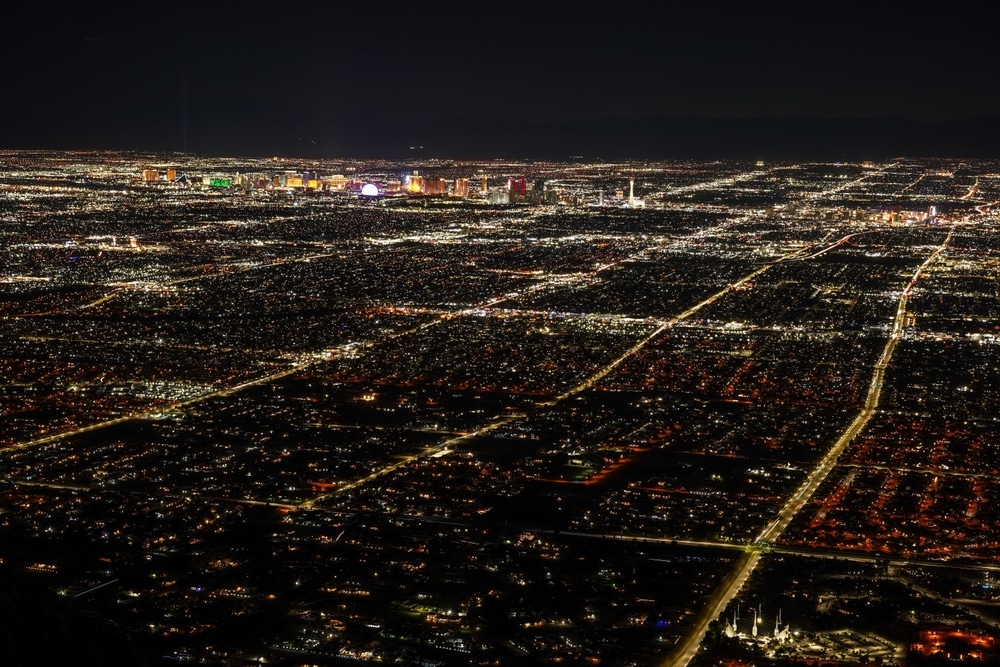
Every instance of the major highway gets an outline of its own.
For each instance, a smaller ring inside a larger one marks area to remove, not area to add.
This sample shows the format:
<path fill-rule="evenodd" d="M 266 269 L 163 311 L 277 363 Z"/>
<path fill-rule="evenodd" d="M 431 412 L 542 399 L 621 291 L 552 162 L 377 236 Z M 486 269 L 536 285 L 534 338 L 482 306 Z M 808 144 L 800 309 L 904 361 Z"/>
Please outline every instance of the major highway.
<path fill-rule="evenodd" d="M 777 541 L 787 527 L 812 496 L 834 468 L 840 455 L 864 428 L 875 413 L 879 403 L 884 376 L 906 321 L 906 309 L 909 295 L 924 271 L 948 246 L 953 235 L 950 230 L 944 241 L 920 265 L 899 297 L 891 331 L 882 353 L 874 365 L 872 377 L 864 406 L 844 432 L 840 435 L 803 483 L 789 498 L 772 521 L 760 533 L 753 543 L 770 545 Z M 709 626 L 724 611 L 739 592 L 759 561 L 761 552 L 754 550 L 740 558 L 734 570 L 713 594 L 691 633 L 680 641 L 674 651 L 663 664 L 663 667 L 686 667 L 697 653 Z"/>

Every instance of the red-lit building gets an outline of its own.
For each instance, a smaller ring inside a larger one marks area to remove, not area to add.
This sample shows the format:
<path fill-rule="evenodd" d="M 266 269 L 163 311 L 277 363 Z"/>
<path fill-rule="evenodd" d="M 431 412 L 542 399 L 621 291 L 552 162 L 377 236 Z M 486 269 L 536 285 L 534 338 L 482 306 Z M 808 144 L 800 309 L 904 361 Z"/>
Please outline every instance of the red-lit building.
<path fill-rule="evenodd" d="M 512 198 L 517 197 L 523 197 L 526 195 L 527 187 L 526 179 L 522 178 L 510 178 L 508 183 L 509 187 L 509 193 Z"/>

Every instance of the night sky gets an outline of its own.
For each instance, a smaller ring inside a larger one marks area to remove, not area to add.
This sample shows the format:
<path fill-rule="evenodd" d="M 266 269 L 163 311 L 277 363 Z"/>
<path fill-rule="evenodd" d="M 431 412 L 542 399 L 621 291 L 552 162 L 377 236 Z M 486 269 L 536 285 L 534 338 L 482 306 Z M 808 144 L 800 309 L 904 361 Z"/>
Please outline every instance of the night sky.
<path fill-rule="evenodd" d="M 402 128 L 440 137 L 442 127 L 476 128 L 488 135 L 491 127 L 526 123 L 541 133 L 552 124 L 690 116 L 720 119 L 805 117 L 825 119 L 895 117 L 916 121 L 958 121 L 1000 114 L 1000 100 L 992 73 L 997 53 L 985 17 L 936 5 L 937 10 L 846 9 L 837 2 L 791 8 L 749 2 L 737 10 L 725 10 L 720 3 L 701 3 L 700 8 L 663 6 L 653 11 L 628 3 L 605 3 L 595 10 L 579 2 L 556 9 L 537 3 L 411 3 L 405 7 L 358 3 L 272 3 L 161 3 L 109 9 L 80 4 L 63 12 L 46 3 L 6 24 L 2 44 L 4 66 L 0 142 L 2 148 L 125 148 L 206 151 L 227 149 L 250 154 L 278 150 L 323 153 L 343 148 L 379 150 L 380 140 L 415 141 Z"/>

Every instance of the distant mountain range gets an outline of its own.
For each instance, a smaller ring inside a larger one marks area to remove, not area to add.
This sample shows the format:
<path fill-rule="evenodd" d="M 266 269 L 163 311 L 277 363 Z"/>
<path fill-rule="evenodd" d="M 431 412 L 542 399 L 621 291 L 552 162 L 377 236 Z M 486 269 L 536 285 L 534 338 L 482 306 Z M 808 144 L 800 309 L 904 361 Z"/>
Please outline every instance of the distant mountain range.
<path fill-rule="evenodd" d="M 314 157 L 435 157 L 461 159 L 519 158 L 558 160 L 576 156 L 592 159 L 661 159 L 878 160 L 895 156 L 1000 158 L 1000 115 L 959 121 L 920 121 L 895 117 L 861 118 L 721 118 L 660 116 L 637 119 L 613 118 L 564 122 L 532 122 L 467 118 L 419 119 L 391 116 L 343 117 L 318 111 L 302 112 L 271 106 L 253 99 L 236 100 L 192 100 L 132 111 L 77 113 L 68 118 L 43 114 L 0 124 L 0 148 L 97 149 L 124 149 L 189 152 L 210 155 Z"/>

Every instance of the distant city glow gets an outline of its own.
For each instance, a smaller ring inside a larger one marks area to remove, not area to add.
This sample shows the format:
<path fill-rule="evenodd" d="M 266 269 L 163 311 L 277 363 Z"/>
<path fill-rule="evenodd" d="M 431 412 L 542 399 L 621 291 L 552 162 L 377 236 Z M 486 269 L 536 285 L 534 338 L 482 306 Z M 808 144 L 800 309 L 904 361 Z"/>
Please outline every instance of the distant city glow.
<path fill-rule="evenodd" d="M 220 664 L 362 661 L 381 664 L 532 665 L 698 665 L 849 663 L 900 667 L 915 655 L 967 662 L 996 662 L 996 637 L 979 615 L 999 602 L 996 435 L 1000 382 L 997 282 L 1000 180 L 996 162 L 900 159 L 882 163 L 413 161 L 268 159 L 0 151 L 0 319 L 0 483 L 1 599 L 11 574 L 73 600 L 73 607 L 155 653 L 146 660 Z"/>

